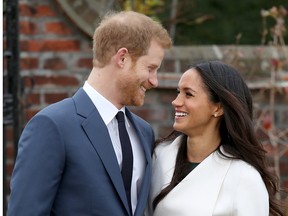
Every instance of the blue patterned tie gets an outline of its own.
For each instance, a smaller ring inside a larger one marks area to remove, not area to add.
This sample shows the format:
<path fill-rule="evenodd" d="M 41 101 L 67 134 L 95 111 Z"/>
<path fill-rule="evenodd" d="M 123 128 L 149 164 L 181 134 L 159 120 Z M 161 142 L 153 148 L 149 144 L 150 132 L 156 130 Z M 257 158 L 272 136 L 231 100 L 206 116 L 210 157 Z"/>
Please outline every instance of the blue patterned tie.
<path fill-rule="evenodd" d="M 127 198 L 130 210 L 131 214 L 132 213 L 131 202 L 131 182 L 132 178 L 133 162 L 133 154 L 129 136 L 126 129 L 125 122 L 124 113 L 121 111 L 119 111 L 116 116 L 116 117 L 118 121 L 118 127 L 121 145 L 122 153 L 122 159 L 123 157 L 122 164 L 122 170 L 121 172 L 125 188 Z"/>

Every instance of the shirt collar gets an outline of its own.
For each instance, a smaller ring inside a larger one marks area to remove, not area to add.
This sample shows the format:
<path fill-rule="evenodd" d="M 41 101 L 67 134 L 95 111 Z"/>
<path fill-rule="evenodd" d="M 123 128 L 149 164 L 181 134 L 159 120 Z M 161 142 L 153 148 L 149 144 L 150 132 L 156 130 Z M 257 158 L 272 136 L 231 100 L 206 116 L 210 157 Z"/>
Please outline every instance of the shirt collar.
<path fill-rule="evenodd" d="M 108 125 L 119 111 L 123 111 L 125 115 L 125 107 L 123 107 L 119 110 L 108 100 L 98 92 L 86 81 L 85 82 L 83 88 L 85 92 L 86 92 L 93 103 L 96 107 L 105 124 Z"/>

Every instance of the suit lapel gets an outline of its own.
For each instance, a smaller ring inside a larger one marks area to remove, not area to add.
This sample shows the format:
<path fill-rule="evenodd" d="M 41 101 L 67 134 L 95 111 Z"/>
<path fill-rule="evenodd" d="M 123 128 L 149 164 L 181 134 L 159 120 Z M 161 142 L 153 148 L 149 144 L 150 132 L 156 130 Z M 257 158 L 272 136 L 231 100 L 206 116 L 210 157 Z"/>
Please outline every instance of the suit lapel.
<path fill-rule="evenodd" d="M 99 113 L 90 99 L 83 89 L 80 89 L 73 97 L 76 107 L 77 113 L 85 118 L 83 122 L 82 121 L 82 126 L 93 147 L 98 155 L 101 159 L 104 166 L 113 184 L 128 212 L 129 209 L 125 193 L 123 182 L 121 181 L 122 177 L 113 147 L 108 130 Z"/>
<path fill-rule="evenodd" d="M 136 124 L 136 120 L 133 116 L 131 112 L 126 108 L 126 115 L 130 121 L 134 128 L 136 132 L 144 152 L 145 158 L 145 169 L 142 182 L 141 189 L 139 193 L 138 202 L 134 215 L 140 215 L 140 212 L 143 212 L 146 206 L 140 204 L 145 203 L 148 197 L 148 192 L 150 188 L 151 168 L 152 164 L 151 155 L 151 151 L 148 147 L 152 144 L 148 142 L 154 141 L 154 137 L 145 137 L 143 133 L 143 129 L 139 128 L 139 124 Z"/>
<path fill-rule="evenodd" d="M 128 118 L 132 124 L 138 136 L 142 147 L 144 151 L 146 161 L 146 165 L 147 163 L 151 163 L 151 150 L 149 150 L 149 146 L 151 146 L 151 143 L 146 143 L 150 141 L 150 137 L 144 137 L 143 132 L 136 122 L 136 121 L 133 117 L 133 116 L 130 111 L 126 108 L 126 110 L 125 111 Z M 152 137 L 151 141 L 153 139 Z"/>

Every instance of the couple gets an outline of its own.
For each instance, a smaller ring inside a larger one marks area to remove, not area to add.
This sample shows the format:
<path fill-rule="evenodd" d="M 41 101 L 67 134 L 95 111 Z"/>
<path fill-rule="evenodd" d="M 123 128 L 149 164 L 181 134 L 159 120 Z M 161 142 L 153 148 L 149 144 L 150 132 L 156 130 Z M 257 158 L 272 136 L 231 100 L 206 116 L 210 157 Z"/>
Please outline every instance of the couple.
<path fill-rule="evenodd" d="M 275 194 L 277 188 L 276 182 L 268 171 L 265 161 L 265 153 L 260 143 L 256 140 L 252 120 L 252 100 L 249 90 L 236 70 L 220 62 L 207 62 L 190 67 L 179 80 L 178 95 L 172 104 L 175 109 L 174 133 L 159 142 L 154 150 L 154 134 L 150 125 L 142 119 L 130 112 L 126 106 L 139 106 L 143 104 L 146 90 L 157 87 L 157 72 L 163 59 L 165 50 L 172 46 L 171 40 L 165 29 L 159 24 L 146 16 L 131 12 L 109 13 L 104 17 L 93 36 L 93 68 L 83 87 L 77 91 L 73 97 L 49 106 L 41 111 L 30 120 L 20 137 L 18 154 L 11 181 L 11 194 L 8 207 L 8 216 L 58 215 L 63 216 L 103 216 L 148 215 L 168 216 L 187 215 L 205 216 L 216 215 L 262 216 L 275 215 L 283 215 L 276 203 Z M 117 114 L 121 110 L 125 115 L 124 120 L 130 139 L 130 146 L 133 156 L 133 172 L 128 181 L 131 185 L 127 193 L 121 175 L 124 165 L 123 154 L 119 135 Z"/>

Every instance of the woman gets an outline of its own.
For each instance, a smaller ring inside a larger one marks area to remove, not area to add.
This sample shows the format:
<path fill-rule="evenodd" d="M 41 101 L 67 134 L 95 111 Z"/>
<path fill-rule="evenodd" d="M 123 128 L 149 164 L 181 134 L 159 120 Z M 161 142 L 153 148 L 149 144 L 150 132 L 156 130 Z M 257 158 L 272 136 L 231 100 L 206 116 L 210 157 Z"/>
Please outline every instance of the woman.
<path fill-rule="evenodd" d="M 275 215 L 284 215 L 276 201 L 275 195 L 278 190 L 277 181 L 269 171 L 266 162 L 265 151 L 262 146 L 257 140 L 253 126 L 252 115 L 252 98 L 249 90 L 243 79 L 235 69 L 223 63 L 216 61 L 212 61 L 199 64 L 187 70 L 182 76 L 179 82 L 177 98 L 172 102 L 175 112 L 175 121 L 173 127 L 175 131 L 156 145 L 154 157 L 152 185 L 150 199 L 150 215 L 159 216 L 217 216 L 224 216 L 228 215 L 239 216 L 262 216 Z"/>

